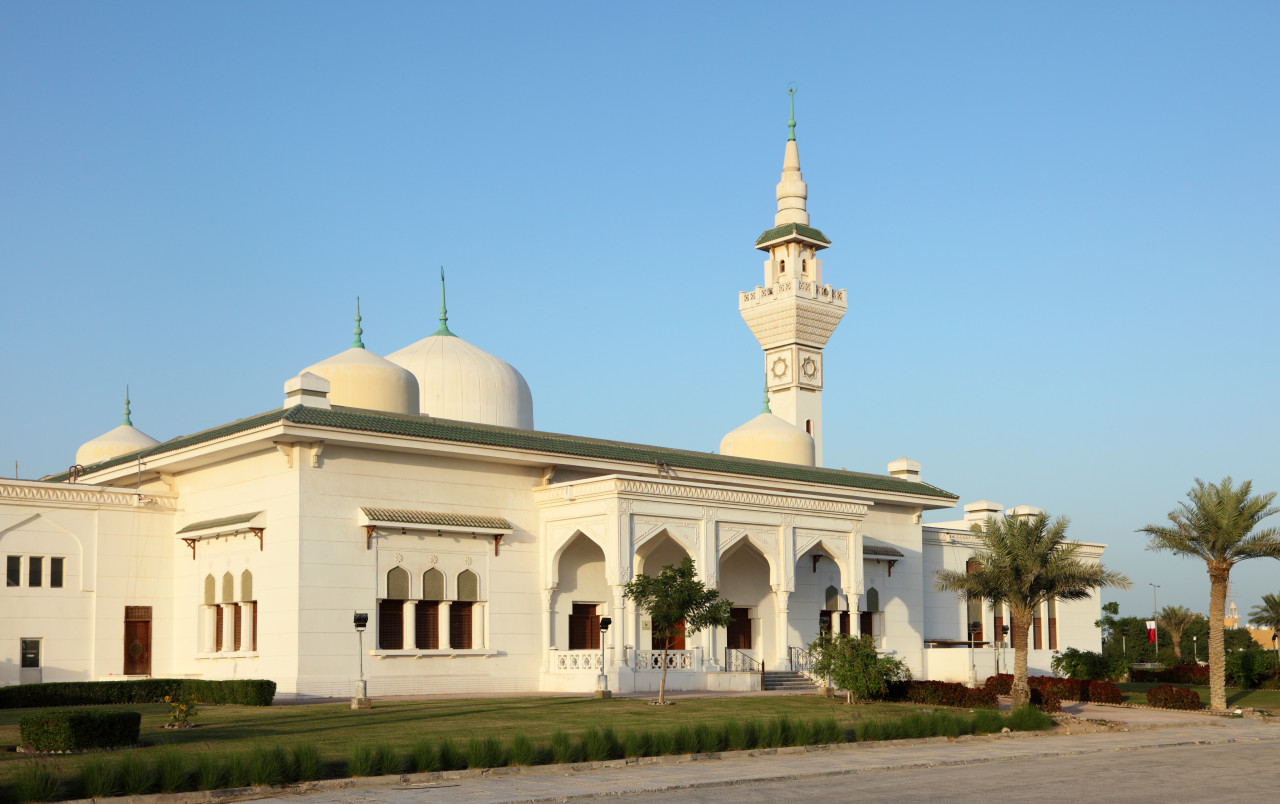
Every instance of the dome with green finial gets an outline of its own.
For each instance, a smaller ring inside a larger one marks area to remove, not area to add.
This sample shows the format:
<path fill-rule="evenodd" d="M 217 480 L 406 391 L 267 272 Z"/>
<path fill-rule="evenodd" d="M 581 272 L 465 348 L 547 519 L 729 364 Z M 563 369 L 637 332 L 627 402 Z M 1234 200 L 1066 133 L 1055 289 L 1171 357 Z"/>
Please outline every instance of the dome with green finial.
<path fill-rule="evenodd" d="M 445 298 L 444 273 L 442 268 L 439 326 L 433 334 L 389 355 L 387 359 L 412 372 L 419 385 L 421 414 L 434 417 L 533 430 L 533 403 L 530 389 L 522 375 L 507 363 L 464 340 L 449 329 Z"/>
<path fill-rule="evenodd" d="M 720 451 L 723 455 L 748 458 L 809 466 L 815 466 L 815 442 L 807 432 L 771 412 L 766 381 L 762 412 L 724 437 L 721 442 Z"/>
<path fill-rule="evenodd" d="M 131 414 L 131 404 L 127 385 L 126 390 L 123 415 L 121 425 L 83 444 L 76 452 L 76 463 L 84 466 L 88 466 L 116 457 L 145 449 L 160 443 L 155 439 L 138 430 L 132 425 Z"/>
<path fill-rule="evenodd" d="M 334 405 L 397 413 L 418 414 L 419 392 L 417 381 L 410 372 L 392 362 L 369 351 L 364 347 L 362 321 L 359 298 L 357 296 L 354 337 L 351 348 L 304 369 L 299 374 L 309 372 L 324 378 L 330 382 L 329 403 Z"/>

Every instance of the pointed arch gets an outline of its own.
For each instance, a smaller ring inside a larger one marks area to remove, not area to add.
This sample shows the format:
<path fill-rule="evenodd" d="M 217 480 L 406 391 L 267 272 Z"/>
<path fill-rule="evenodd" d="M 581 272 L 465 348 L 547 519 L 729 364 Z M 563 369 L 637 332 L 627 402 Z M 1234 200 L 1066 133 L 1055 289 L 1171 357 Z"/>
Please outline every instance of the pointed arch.
<path fill-rule="evenodd" d="M 247 569 L 241 573 L 240 592 L 240 602 L 246 602 L 254 600 L 253 591 L 253 577 L 251 571 Z"/>
<path fill-rule="evenodd" d="M 874 587 L 869 587 L 865 593 L 866 603 L 864 611 L 868 612 L 877 613 L 881 611 L 880 606 L 879 591 Z"/>
<path fill-rule="evenodd" d="M 480 600 L 480 585 L 478 576 L 470 570 L 464 570 L 457 576 L 457 600 L 462 601 L 475 602 Z"/>
<path fill-rule="evenodd" d="M 207 574 L 204 584 L 204 603 L 207 605 L 215 605 L 217 602 L 217 584 L 216 580 L 212 574 Z"/>
<path fill-rule="evenodd" d="M 446 599 L 446 577 L 438 568 L 433 568 L 424 572 L 422 586 L 422 599 L 429 601 L 440 601 Z"/>
<path fill-rule="evenodd" d="M 839 591 L 837 587 L 833 585 L 828 585 L 825 590 L 824 597 L 824 609 L 831 611 L 838 611 L 842 609 L 839 597 Z"/>
<path fill-rule="evenodd" d="M 223 574 L 222 583 L 222 596 L 221 602 L 226 603 L 231 603 L 235 601 L 234 588 L 234 578 L 229 571 Z"/>
<path fill-rule="evenodd" d="M 404 568 L 396 566 L 389 570 L 387 574 L 387 582 L 385 599 L 392 600 L 409 600 L 410 580 L 408 572 Z"/>
<path fill-rule="evenodd" d="M 743 528 L 731 534 L 718 545 L 717 564 L 721 563 L 733 553 L 748 545 L 753 548 L 763 557 L 769 569 L 769 578 L 770 584 L 777 584 L 782 582 L 783 572 L 777 558 L 776 547 L 766 536 L 750 529 Z"/>
<path fill-rule="evenodd" d="M 612 561 L 605 541 L 588 523 L 582 523 L 568 530 L 563 537 L 555 542 L 555 547 L 548 555 L 549 564 L 547 570 L 548 586 L 553 588 L 559 585 L 559 571 L 563 554 L 581 537 L 593 542 L 601 551 L 605 559 L 605 567 L 606 575 L 610 574 Z"/>

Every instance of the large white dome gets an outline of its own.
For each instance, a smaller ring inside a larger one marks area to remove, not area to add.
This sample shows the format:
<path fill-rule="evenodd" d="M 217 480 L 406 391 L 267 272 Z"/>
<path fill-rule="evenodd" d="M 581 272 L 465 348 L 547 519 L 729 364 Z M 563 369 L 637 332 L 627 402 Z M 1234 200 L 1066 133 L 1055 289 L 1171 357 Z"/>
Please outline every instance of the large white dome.
<path fill-rule="evenodd" d="M 419 388 L 417 380 L 410 371 L 361 347 L 352 348 L 302 370 L 321 376 L 330 382 L 329 401 L 336 405 L 398 413 L 417 414 L 419 410 Z"/>
<path fill-rule="evenodd" d="M 454 335 L 444 330 L 386 356 L 388 360 L 408 370 L 418 382 L 420 414 L 428 416 L 527 429 L 534 427 L 532 394 L 527 383 L 521 374 L 509 364 Z"/>
<path fill-rule="evenodd" d="M 721 440 L 720 453 L 725 455 L 809 466 L 816 464 L 814 439 L 805 431 L 769 411 L 767 393 L 763 412 L 728 434 Z"/>
<path fill-rule="evenodd" d="M 76 453 L 76 464 L 87 466 L 111 459 L 115 457 L 155 446 L 160 442 L 133 427 L 131 421 L 130 402 L 126 393 L 123 423 L 115 428 L 81 445 Z"/>

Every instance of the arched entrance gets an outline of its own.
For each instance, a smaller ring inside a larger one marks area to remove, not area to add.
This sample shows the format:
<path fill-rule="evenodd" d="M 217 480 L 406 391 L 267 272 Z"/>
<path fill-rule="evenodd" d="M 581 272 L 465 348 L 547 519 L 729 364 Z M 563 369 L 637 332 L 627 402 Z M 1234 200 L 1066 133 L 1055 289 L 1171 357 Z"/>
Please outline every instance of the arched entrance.
<path fill-rule="evenodd" d="M 811 548 L 798 559 L 795 570 L 795 589 L 790 598 L 789 613 L 791 643 L 788 647 L 788 661 L 794 664 L 798 661 L 796 652 L 802 652 L 822 633 L 852 633 L 855 629 L 848 598 L 844 591 L 844 574 L 840 564 L 826 547 L 819 543 Z"/>
<path fill-rule="evenodd" d="M 644 542 L 635 552 L 635 573 L 655 576 L 660 573 L 663 567 L 670 565 L 674 566 L 691 557 L 687 550 L 671 536 L 668 531 L 664 530 Z M 638 656 L 644 657 L 646 652 L 664 650 L 663 640 L 654 636 L 648 615 L 638 612 L 636 626 L 637 642 L 636 647 Z M 665 646 L 668 651 L 684 651 L 691 648 L 682 634 L 671 638 Z M 652 657 L 641 659 L 638 665 L 652 664 Z"/>
<path fill-rule="evenodd" d="M 744 538 L 729 547 L 720 558 L 718 574 L 720 595 L 733 603 L 732 612 L 735 621 L 718 642 L 731 649 L 741 651 L 757 661 L 773 657 L 777 650 L 776 606 L 770 580 L 770 566 L 764 554 L 754 545 Z"/>

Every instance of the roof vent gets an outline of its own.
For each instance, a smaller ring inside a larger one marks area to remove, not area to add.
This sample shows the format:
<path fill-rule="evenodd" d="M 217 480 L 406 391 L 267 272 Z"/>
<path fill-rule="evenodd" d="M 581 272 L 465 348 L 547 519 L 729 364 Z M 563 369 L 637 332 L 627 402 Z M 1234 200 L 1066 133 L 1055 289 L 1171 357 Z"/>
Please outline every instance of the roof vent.
<path fill-rule="evenodd" d="M 285 395 L 284 408 L 290 408 L 299 405 L 328 409 L 331 407 L 328 397 L 330 389 L 330 382 L 324 378 L 309 372 L 304 372 L 285 382 L 284 387 Z"/>
<path fill-rule="evenodd" d="M 964 506 L 964 521 L 982 523 L 992 517 L 1000 517 L 1003 512 L 1002 504 L 988 500 L 979 500 Z"/>
<path fill-rule="evenodd" d="M 920 473 L 921 464 L 908 458 L 904 457 L 888 463 L 888 473 L 892 476 L 897 478 L 914 482 L 921 482 Z"/>

